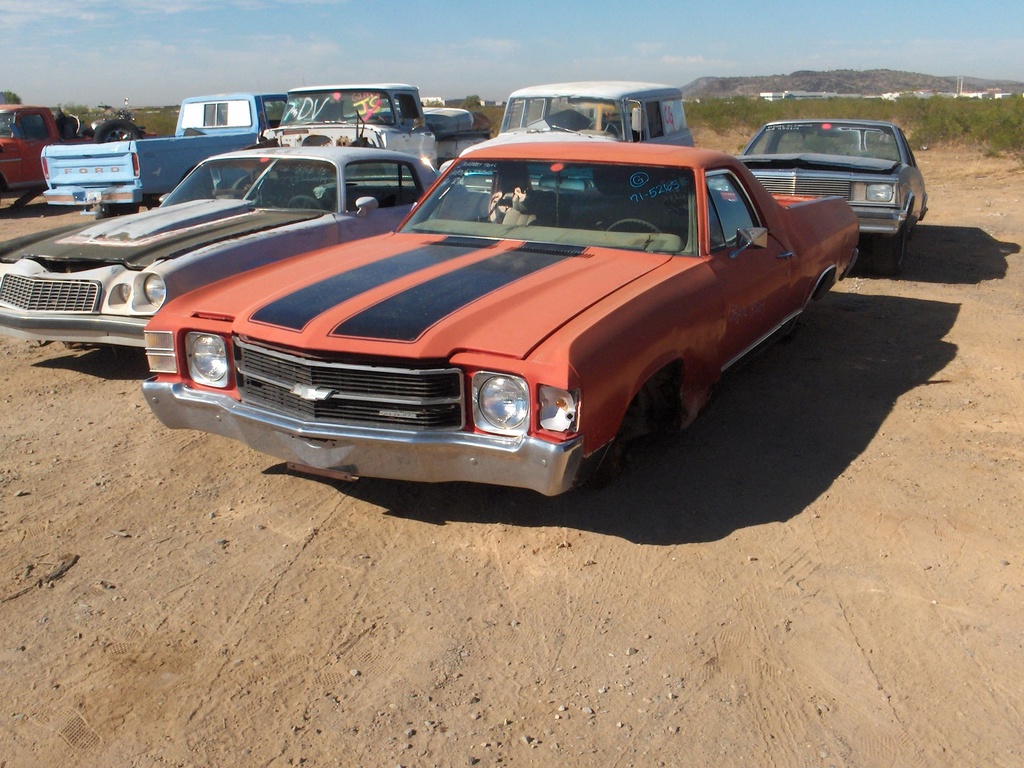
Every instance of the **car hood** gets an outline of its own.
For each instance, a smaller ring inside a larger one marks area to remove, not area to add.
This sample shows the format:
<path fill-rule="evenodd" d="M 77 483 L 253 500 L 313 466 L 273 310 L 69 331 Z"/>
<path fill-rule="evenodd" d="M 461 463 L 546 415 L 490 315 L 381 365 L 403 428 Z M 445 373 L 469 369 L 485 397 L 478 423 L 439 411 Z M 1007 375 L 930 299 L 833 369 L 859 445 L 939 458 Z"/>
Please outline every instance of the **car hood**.
<path fill-rule="evenodd" d="M 300 256 L 200 290 L 170 305 L 163 311 L 184 314 L 181 323 L 188 325 L 188 316 L 233 321 L 233 331 L 248 339 L 310 352 L 345 353 L 442 360 L 460 351 L 483 351 L 521 359 L 561 325 L 625 285 L 675 258 L 660 254 L 540 243 L 412 234 L 389 234 Z"/>
<path fill-rule="evenodd" d="M 797 169 L 862 173 L 890 173 L 900 166 L 900 162 L 867 157 L 863 158 L 835 155 L 804 153 L 796 154 L 745 155 L 738 158 L 751 169 L 769 169 L 774 170 Z"/>
<path fill-rule="evenodd" d="M 0 260 L 9 263 L 25 258 L 33 259 L 56 271 L 76 271 L 106 264 L 119 264 L 135 269 L 146 268 L 156 261 L 169 259 L 218 242 L 322 216 L 323 212 L 308 210 L 279 210 L 255 209 L 251 204 L 236 200 L 193 201 L 131 215 L 104 219 L 84 227 L 51 231 L 9 242 L 0 247 Z"/>

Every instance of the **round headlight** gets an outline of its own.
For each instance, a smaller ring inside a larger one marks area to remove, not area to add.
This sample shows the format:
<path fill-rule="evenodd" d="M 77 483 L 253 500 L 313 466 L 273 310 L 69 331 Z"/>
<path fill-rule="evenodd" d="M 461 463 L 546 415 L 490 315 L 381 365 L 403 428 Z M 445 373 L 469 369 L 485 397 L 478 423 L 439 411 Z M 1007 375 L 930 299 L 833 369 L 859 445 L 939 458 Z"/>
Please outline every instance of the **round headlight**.
<path fill-rule="evenodd" d="M 226 345 L 223 338 L 215 334 L 191 333 L 186 336 L 186 346 L 188 357 L 190 374 L 193 379 L 199 383 L 217 387 L 227 387 L 229 364 L 228 363 Z"/>
<path fill-rule="evenodd" d="M 166 298 L 166 286 L 162 276 L 155 274 L 150 274 L 144 279 L 143 286 L 143 293 L 147 301 L 156 307 L 160 307 Z"/>
<path fill-rule="evenodd" d="M 529 413 L 529 395 L 526 382 L 517 377 L 490 374 L 478 384 L 477 391 L 477 403 L 478 413 L 485 423 L 477 423 L 481 428 L 504 433 L 516 433 L 524 431 Z"/>

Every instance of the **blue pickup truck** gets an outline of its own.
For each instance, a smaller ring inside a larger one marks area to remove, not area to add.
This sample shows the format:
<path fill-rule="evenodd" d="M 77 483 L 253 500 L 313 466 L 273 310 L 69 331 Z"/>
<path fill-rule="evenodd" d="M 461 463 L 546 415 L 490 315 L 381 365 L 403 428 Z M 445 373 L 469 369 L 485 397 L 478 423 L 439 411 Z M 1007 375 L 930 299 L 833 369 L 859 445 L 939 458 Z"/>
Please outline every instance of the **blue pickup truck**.
<path fill-rule="evenodd" d="M 43 194 L 49 204 L 87 207 L 102 216 L 139 211 L 140 206 L 155 207 L 162 195 L 170 191 L 201 161 L 213 155 L 244 148 L 260 141 L 265 130 L 278 125 L 287 101 L 286 94 L 234 93 L 230 94 L 187 98 L 182 102 L 174 136 L 146 138 L 97 144 L 57 145 L 46 147 L 42 155 L 43 170 L 48 188 Z"/>

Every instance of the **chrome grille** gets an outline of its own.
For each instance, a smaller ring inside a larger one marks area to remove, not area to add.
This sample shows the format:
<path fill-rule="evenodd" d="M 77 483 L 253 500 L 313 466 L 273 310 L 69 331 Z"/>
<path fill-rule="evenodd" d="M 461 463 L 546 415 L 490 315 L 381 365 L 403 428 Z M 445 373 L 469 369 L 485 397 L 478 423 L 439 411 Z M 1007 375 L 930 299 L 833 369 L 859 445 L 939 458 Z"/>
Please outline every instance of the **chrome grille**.
<path fill-rule="evenodd" d="M 74 312 L 83 313 L 96 312 L 99 306 L 100 296 L 100 283 L 93 281 L 67 280 L 57 280 L 12 274 L 5 274 L 0 281 L 0 302 L 24 310 L 46 312 Z"/>
<path fill-rule="evenodd" d="M 463 377 L 460 369 L 347 363 L 301 357 L 235 340 L 235 346 L 240 392 L 243 402 L 262 405 L 289 416 L 306 420 L 345 424 L 380 426 L 428 430 L 457 430 L 463 427 Z"/>
<path fill-rule="evenodd" d="M 849 200 L 851 191 L 851 182 L 847 179 L 842 179 L 788 175 L 762 175 L 756 172 L 754 174 L 768 191 L 775 194 L 787 194 L 813 197 L 836 196 Z"/>

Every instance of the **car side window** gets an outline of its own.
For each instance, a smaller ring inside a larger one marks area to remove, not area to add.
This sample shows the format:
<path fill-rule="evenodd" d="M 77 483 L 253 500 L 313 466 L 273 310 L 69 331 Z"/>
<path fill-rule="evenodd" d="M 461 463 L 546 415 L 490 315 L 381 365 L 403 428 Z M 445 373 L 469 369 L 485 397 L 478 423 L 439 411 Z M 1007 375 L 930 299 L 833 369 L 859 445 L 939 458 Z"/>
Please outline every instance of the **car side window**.
<path fill-rule="evenodd" d="M 26 139 L 44 140 L 48 138 L 48 134 L 45 121 L 41 114 L 26 114 L 21 119 L 21 125 Z"/>
<path fill-rule="evenodd" d="M 422 115 L 419 110 L 418 103 L 414 95 L 405 93 L 400 93 L 395 95 L 400 118 L 401 121 L 411 121 L 419 119 Z"/>
<path fill-rule="evenodd" d="M 649 139 L 657 138 L 664 135 L 660 103 L 656 101 L 648 101 L 645 105 L 647 116 Z"/>
<path fill-rule="evenodd" d="M 710 246 L 712 250 L 735 245 L 737 241 L 737 232 L 740 228 L 756 226 L 757 219 L 739 182 L 730 173 L 716 173 L 707 177 Z"/>
<path fill-rule="evenodd" d="M 372 161 L 358 161 L 348 165 L 346 169 L 346 209 L 351 212 L 355 211 L 357 198 L 371 196 L 377 199 L 380 208 L 411 204 L 419 198 L 423 191 L 417 182 L 416 176 L 408 165 L 403 163 Z"/>

